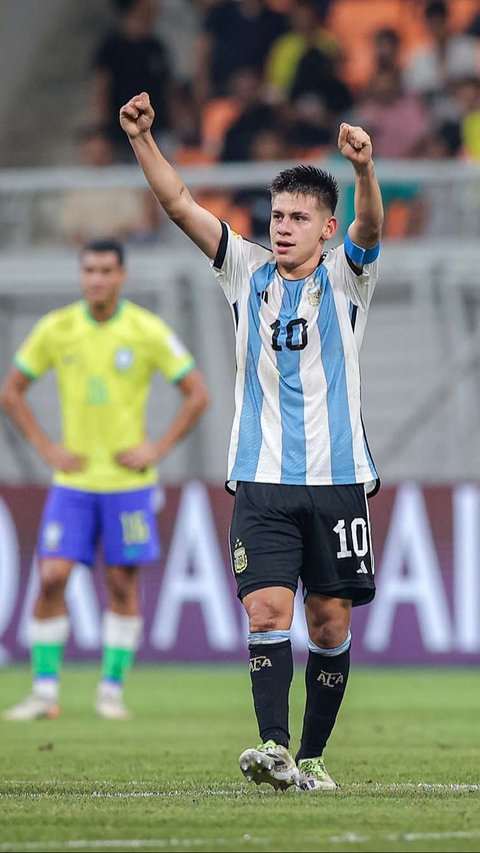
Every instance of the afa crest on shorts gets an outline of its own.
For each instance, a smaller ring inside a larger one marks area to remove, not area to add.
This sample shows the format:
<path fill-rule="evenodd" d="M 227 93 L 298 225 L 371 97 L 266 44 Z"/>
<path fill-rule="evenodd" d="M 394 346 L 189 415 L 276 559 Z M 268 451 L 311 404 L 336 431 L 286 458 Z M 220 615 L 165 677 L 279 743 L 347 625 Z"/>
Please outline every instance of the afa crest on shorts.
<path fill-rule="evenodd" d="M 134 355 L 133 351 L 129 348 L 125 347 L 120 347 L 115 350 L 114 357 L 114 363 L 116 368 L 121 371 L 125 371 L 129 369 L 133 366 L 134 360 Z"/>
<path fill-rule="evenodd" d="M 236 574 L 240 574 L 242 572 L 246 569 L 248 564 L 248 560 L 245 548 L 240 540 L 237 539 L 235 543 L 235 548 L 233 554 L 234 570 Z"/>

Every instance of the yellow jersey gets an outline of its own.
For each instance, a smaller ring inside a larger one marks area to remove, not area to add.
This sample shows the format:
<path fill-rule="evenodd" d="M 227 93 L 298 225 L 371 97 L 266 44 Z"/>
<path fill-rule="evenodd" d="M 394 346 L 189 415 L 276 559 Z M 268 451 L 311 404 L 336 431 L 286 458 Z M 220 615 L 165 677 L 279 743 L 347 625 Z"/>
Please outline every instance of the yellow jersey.
<path fill-rule="evenodd" d="M 14 361 L 17 367 L 34 381 L 53 368 L 56 372 L 61 409 L 63 444 L 71 451 L 85 457 L 85 468 L 77 472 L 54 472 L 53 482 L 68 487 L 97 492 L 123 491 L 145 487 L 156 482 L 157 474 L 155 465 L 140 471 L 129 470 L 115 462 L 117 452 L 139 445 L 146 437 L 146 408 L 153 372 L 158 371 L 170 382 L 180 381 L 195 365 L 194 359 L 165 322 L 147 310 L 126 300 L 121 300 L 115 313 L 107 322 L 99 323 L 92 317 L 87 301 L 80 301 L 49 313 L 40 319 L 16 354 Z"/>

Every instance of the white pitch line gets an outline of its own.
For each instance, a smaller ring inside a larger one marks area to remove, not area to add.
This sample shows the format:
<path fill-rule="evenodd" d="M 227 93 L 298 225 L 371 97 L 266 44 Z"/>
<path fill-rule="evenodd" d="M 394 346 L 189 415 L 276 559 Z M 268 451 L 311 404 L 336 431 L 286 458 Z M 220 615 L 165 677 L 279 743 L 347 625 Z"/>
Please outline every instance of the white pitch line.
<path fill-rule="evenodd" d="M 265 843 L 266 839 L 251 836 L 247 833 L 237 839 L 215 838 L 195 838 L 191 839 L 187 838 L 137 839 L 95 839 L 55 840 L 42 842 L 32 841 L 11 843 L 7 842 L 0 843 L 0 852 L 16 851 L 55 850 L 74 850 L 82 848 L 101 849 L 108 849 L 118 847 L 125 847 L 136 849 L 144 847 L 163 848 L 195 847 L 201 845 L 229 845 L 235 842 L 243 842 L 256 845 Z"/>
<path fill-rule="evenodd" d="M 367 843 L 375 841 L 406 842 L 425 841 L 434 840 L 443 841 L 451 839 L 471 839 L 480 837 L 480 829 L 469 831 L 433 832 L 419 832 L 397 833 L 362 835 L 354 833 L 347 833 L 337 836 L 331 836 L 326 840 L 332 843 L 346 844 Z"/>
<path fill-rule="evenodd" d="M 116 847 L 139 849 L 143 847 L 164 848 L 195 847 L 208 844 L 210 848 L 214 845 L 231 845 L 236 839 L 214 838 L 197 839 L 179 838 L 161 839 L 83 839 L 62 841 L 56 840 L 41 842 L 34 841 L 19 843 L 0 843 L 0 852 L 5 853 L 19 853 L 23 851 L 74 850 L 82 848 L 93 849 L 110 849 Z M 316 837 L 324 843 L 355 844 L 362 844 L 381 841 L 396 842 L 443 841 L 455 839 L 464 840 L 480 837 L 480 828 L 470 831 L 391 833 L 383 833 L 364 835 L 352 832 L 339 835 L 328 836 L 323 839 Z M 237 842 L 242 841 L 259 846 L 270 842 L 269 838 L 254 837 L 245 833 Z"/>
<path fill-rule="evenodd" d="M 368 790 L 375 790 L 381 792 L 389 792 L 415 790 L 443 790 L 453 792 L 480 792 L 480 783 L 448 783 L 406 782 L 400 782 L 398 783 L 389 783 L 385 784 L 379 783 L 369 783 Z M 352 783 L 345 786 L 347 789 L 365 788 L 367 783 Z"/>
<path fill-rule="evenodd" d="M 130 790 L 124 791 L 95 789 L 90 792 L 83 790 L 65 790 L 65 796 L 117 799 L 132 798 L 163 798 L 167 799 L 183 797 L 237 797 L 245 793 L 247 786 L 239 787 L 191 789 L 176 789 L 168 791 L 156 790 Z M 396 793 L 420 791 L 433 792 L 449 792 L 454 794 L 473 793 L 480 793 L 480 783 L 459 783 L 413 782 L 383 783 L 354 783 L 346 784 L 342 787 L 343 793 L 356 792 Z M 19 792 L 9 791 L 0 794 L 0 798 L 41 798 L 50 796 L 52 791 L 48 790 L 39 791 Z M 259 795 L 276 796 L 275 792 L 268 788 L 255 788 L 251 786 L 249 790 L 254 791 Z M 58 781 L 52 781 L 45 783 L 55 789 L 55 794 L 63 785 Z M 26 785 L 35 785 L 39 782 L 12 780 L 11 784 Z M 96 784 L 111 787 L 111 783 L 97 782 Z"/>

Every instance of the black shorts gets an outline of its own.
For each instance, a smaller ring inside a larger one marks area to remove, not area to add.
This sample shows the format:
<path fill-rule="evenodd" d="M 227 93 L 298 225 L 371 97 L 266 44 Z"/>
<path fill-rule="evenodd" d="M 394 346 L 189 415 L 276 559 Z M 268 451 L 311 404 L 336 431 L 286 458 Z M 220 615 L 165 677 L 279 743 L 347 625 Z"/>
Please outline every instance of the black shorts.
<path fill-rule="evenodd" d="M 374 571 L 369 514 L 364 484 L 315 486 L 269 484 L 249 482 L 238 482 L 230 532 L 230 545 L 232 565 L 240 599 L 254 590 L 274 586 L 284 586 L 296 592 L 299 577 L 302 582 L 305 595 L 315 593 L 352 600 L 354 606 L 369 603 L 375 595 Z"/>

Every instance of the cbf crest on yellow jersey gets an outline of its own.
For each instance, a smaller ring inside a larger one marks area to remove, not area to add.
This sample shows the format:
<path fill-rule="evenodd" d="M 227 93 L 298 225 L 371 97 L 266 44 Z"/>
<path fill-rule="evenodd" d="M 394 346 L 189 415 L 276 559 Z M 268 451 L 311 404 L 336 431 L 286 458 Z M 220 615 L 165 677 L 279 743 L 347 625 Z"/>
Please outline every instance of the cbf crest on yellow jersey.
<path fill-rule="evenodd" d="M 179 382 L 194 366 L 194 359 L 171 329 L 164 321 L 147 310 L 126 300 L 121 300 L 114 316 L 100 324 L 90 315 L 87 302 L 81 301 L 50 313 L 41 318 L 15 356 L 15 365 L 34 381 L 51 369 L 56 371 L 62 413 L 63 443 L 69 450 L 83 456 L 87 462 L 83 471 L 69 473 L 55 472 L 53 482 L 66 486 L 98 492 L 124 491 L 150 485 L 156 481 L 156 468 L 151 467 L 139 472 L 127 469 L 114 461 L 118 452 L 137 445 L 144 440 L 146 408 L 153 372 L 159 371 L 169 382 Z"/>

